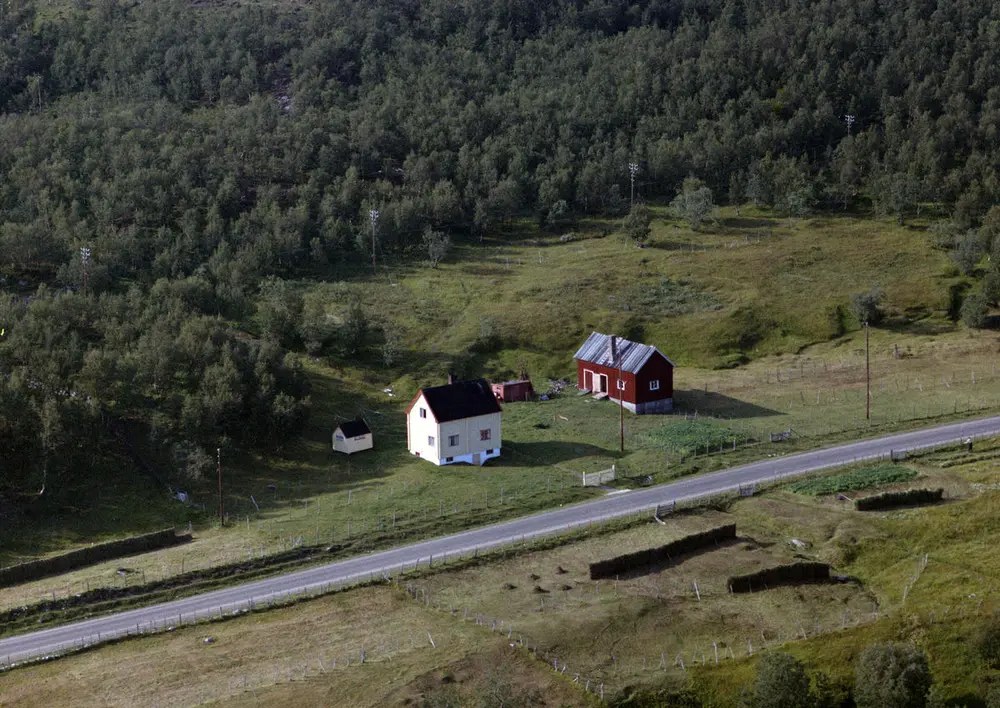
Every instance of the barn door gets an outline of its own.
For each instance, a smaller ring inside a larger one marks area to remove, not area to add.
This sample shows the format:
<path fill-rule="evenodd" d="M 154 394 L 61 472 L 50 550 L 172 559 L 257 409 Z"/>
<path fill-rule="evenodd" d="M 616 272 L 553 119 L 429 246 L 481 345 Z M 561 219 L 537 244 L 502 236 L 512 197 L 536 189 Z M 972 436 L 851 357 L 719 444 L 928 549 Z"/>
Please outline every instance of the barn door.
<path fill-rule="evenodd" d="M 585 369 L 584 376 L 584 384 L 583 389 L 593 391 L 593 372 Z"/>

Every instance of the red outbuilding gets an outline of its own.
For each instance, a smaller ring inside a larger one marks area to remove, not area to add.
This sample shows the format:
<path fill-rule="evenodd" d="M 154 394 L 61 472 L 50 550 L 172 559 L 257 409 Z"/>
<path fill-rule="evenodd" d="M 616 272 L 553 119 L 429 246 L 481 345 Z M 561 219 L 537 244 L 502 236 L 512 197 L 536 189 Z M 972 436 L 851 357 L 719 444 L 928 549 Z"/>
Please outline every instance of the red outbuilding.
<path fill-rule="evenodd" d="M 578 370 L 578 389 L 593 393 L 595 398 L 608 398 L 616 403 L 621 400 L 623 407 L 636 414 L 659 413 L 671 411 L 673 407 L 673 375 L 674 363 L 653 346 L 637 343 L 626 339 L 594 332 L 575 354 Z"/>
<path fill-rule="evenodd" d="M 530 380 L 519 380 L 492 384 L 492 390 L 498 401 L 507 403 L 521 401 L 528 401 L 533 399 L 535 394 Z"/>

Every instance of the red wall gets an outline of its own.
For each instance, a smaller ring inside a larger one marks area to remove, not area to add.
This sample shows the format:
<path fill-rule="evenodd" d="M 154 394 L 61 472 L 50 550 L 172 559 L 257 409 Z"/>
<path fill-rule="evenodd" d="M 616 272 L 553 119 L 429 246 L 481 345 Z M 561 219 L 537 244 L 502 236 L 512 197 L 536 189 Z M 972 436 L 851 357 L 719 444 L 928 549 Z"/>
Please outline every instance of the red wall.
<path fill-rule="evenodd" d="M 655 401 L 673 397 L 673 368 L 667 360 L 659 355 L 653 355 L 637 376 L 627 371 L 621 373 L 626 385 L 624 401 L 635 404 Z M 608 376 L 608 392 L 611 397 L 618 398 L 617 388 L 618 373 L 617 369 L 578 360 L 578 389 L 585 389 L 585 370 L 594 371 L 595 380 L 598 373 Z M 649 382 L 656 379 L 660 380 L 660 388 L 655 391 L 649 391 Z M 590 390 L 596 390 L 596 383 Z"/>

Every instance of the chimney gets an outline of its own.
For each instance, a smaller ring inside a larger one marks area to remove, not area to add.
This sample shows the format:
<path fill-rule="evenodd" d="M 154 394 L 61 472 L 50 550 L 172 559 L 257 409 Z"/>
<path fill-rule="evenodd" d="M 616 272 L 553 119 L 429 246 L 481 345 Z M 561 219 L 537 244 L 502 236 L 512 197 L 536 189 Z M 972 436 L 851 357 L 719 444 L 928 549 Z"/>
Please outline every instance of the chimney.
<path fill-rule="evenodd" d="M 612 365 L 617 365 L 618 359 L 617 339 L 616 335 L 611 335 L 610 340 L 610 351 L 611 355 Z"/>
<path fill-rule="evenodd" d="M 449 371 L 447 378 L 447 382 L 449 386 L 455 383 L 455 378 L 453 373 Z"/>

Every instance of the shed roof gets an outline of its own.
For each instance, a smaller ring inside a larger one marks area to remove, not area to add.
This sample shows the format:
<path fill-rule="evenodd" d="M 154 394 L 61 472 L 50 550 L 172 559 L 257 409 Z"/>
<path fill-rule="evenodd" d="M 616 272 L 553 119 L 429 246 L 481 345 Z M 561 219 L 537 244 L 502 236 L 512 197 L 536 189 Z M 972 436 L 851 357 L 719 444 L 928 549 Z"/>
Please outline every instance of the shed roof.
<path fill-rule="evenodd" d="M 361 419 L 356 420 L 348 421 L 341 423 L 337 426 L 346 437 L 351 438 L 363 436 L 372 433 L 367 423 Z"/>
<path fill-rule="evenodd" d="M 674 363 L 654 346 L 638 343 L 619 337 L 617 341 L 618 354 L 621 361 L 620 368 L 624 371 L 635 374 L 639 372 L 654 353 L 659 354 L 674 367 Z M 608 367 L 618 368 L 619 364 L 612 360 L 610 342 L 612 336 L 593 332 L 575 354 L 573 358 Z"/>
<path fill-rule="evenodd" d="M 435 418 L 439 423 L 501 412 L 502 410 L 488 382 L 482 378 L 477 380 L 457 382 L 445 385 L 420 389 Z"/>

